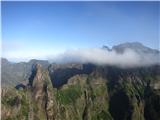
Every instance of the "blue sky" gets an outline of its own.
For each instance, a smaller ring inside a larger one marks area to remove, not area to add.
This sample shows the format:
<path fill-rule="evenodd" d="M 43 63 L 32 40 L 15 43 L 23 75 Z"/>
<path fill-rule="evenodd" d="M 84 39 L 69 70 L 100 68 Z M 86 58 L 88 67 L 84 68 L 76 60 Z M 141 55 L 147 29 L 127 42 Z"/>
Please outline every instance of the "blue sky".
<path fill-rule="evenodd" d="M 117 44 L 127 42 L 133 42 L 137 41 L 142 43 L 147 46 L 158 49 L 159 45 L 159 41 L 158 37 L 159 33 L 158 29 L 159 25 L 158 17 L 160 12 L 159 7 L 160 4 L 157 2 L 34 2 L 2 2 L 2 56 L 14 60 L 22 60 L 34 58 L 44 58 L 47 56 L 57 54 L 62 52 L 68 49 L 87 48 L 91 48 L 100 47 L 106 45 L 110 47 Z"/>

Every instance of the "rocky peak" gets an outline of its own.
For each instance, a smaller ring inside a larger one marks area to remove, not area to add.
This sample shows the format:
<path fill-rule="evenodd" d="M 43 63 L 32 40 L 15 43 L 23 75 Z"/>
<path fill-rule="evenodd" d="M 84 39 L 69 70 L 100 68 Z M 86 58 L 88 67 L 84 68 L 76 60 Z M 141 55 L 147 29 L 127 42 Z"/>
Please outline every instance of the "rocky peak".
<path fill-rule="evenodd" d="M 38 70 L 42 68 L 42 65 L 40 64 L 36 64 L 35 66 L 36 70 Z"/>
<path fill-rule="evenodd" d="M 36 64 L 34 68 L 32 73 L 31 77 L 30 81 L 31 79 L 31 84 L 33 92 L 34 93 L 38 95 L 38 94 L 40 95 L 42 95 L 38 93 L 40 93 L 44 92 L 46 90 L 43 90 L 47 87 L 48 83 L 52 84 L 50 83 L 51 81 L 47 70 L 42 68 L 43 67 L 39 64 Z"/>
<path fill-rule="evenodd" d="M 36 64 L 35 66 L 35 70 L 36 74 L 33 82 L 35 82 L 35 80 L 39 81 L 43 80 L 41 79 L 42 75 L 42 66 L 40 64 Z"/>
<path fill-rule="evenodd" d="M 55 103 L 53 98 L 53 88 L 49 75 L 48 70 L 43 68 L 42 65 L 38 64 L 37 63 L 34 67 L 33 72 L 32 70 L 31 83 L 31 95 L 33 99 L 33 102 L 34 100 L 37 104 L 37 110 L 38 108 L 37 115 L 38 116 L 43 115 L 43 118 L 41 119 L 45 119 L 48 120 L 49 118 L 53 118 L 54 113 L 51 108 L 53 108 L 53 103 Z M 50 114 L 51 113 L 53 114 Z"/>
<path fill-rule="evenodd" d="M 145 46 L 142 44 L 138 42 L 125 42 L 127 43 L 120 44 L 112 47 L 112 50 L 114 50 L 119 53 L 123 53 L 126 49 L 130 49 L 133 50 L 138 53 L 142 53 L 155 54 L 159 54 L 159 51 Z"/>
<path fill-rule="evenodd" d="M 29 85 L 32 86 L 33 86 L 33 82 L 35 84 L 36 81 L 41 81 L 42 71 L 42 66 L 39 64 L 35 64 L 37 65 L 33 65 L 32 68 L 32 73 L 29 79 Z"/>

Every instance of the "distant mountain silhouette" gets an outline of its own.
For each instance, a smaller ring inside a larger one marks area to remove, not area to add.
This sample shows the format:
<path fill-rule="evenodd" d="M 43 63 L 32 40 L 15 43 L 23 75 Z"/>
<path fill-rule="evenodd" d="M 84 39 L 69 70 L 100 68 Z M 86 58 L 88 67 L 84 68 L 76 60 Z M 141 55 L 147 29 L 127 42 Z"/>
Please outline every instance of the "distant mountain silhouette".
<path fill-rule="evenodd" d="M 23 62 L 15 63 L 11 62 L 4 58 L 1 59 L 2 69 L 2 86 L 15 85 L 20 82 L 27 80 L 31 74 L 32 67 L 36 64 L 41 64 L 43 68 L 47 68 L 50 66 L 54 67 L 54 72 L 53 74 L 50 70 L 50 75 L 55 77 L 57 80 L 60 79 L 65 78 L 71 76 L 68 74 L 75 74 L 82 73 L 80 74 L 87 73 L 88 71 L 77 68 L 77 66 L 79 66 L 83 67 L 87 65 L 83 65 L 80 63 L 76 65 L 70 64 L 64 64 L 58 65 L 54 64 L 50 65 L 50 63 L 46 60 L 39 60 L 33 59 L 28 62 Z M 123 53 L 126 49 L 130 49 L 133 50 L 139 54 L 144 54 L 142 53 L 156 55 L 156 56 L 160 56 L 160 52 L 158 50 L 152 49 L 143 45 L 143 44 L 136 42 L 131 43 L 127 42 L 129 43 L 125 43 L 114 46 L 110 49 L 110 48 L 104 45 L 102 48 L 102 49 L 110 51 L 114 50 L 119 53 Z M 62 81 L 57 83 L 55 80 L 55 83 L 56 85 L 60 85 L 66 82 L 66 80 Z M 64 73 L 62 76 L 60 76 L 54 74 L 58 72 L 59 73 Z M 73 70 L 76 71 L 73 73 L 72 69 Z M 67 70 L 64 70 L 65 69 Z M 71 70 L 71 73 L 70 72 Z"/>

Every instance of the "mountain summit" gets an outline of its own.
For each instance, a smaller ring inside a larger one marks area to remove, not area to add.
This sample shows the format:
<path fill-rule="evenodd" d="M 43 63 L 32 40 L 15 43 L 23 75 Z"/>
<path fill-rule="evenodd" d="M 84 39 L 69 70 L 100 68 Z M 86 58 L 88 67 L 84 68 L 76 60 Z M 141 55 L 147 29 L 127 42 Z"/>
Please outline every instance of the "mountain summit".
<path fill-rule="evenodd" d="M 113 50 L 117 50 L 115 51 L 122 53 L 120 52 L 124 52 L 124 50 L 129 49 L 131 49 L 137 52 L 138 53 L 142 53 L 155 54 L 159 54 L 159 51 L 154 49 L 152 49 L 148 47 L 147 47 L 142 44 L 138 42 L 131 42 L 133 43 L 128 42 L 126 43 L 120 44 L 112 47 Z"/>

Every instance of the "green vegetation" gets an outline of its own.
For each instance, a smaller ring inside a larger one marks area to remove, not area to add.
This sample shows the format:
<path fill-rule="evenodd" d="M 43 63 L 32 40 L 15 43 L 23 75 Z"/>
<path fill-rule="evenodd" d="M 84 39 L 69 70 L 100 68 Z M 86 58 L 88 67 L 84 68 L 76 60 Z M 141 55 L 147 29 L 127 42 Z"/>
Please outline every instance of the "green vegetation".
<path fill-rule="evenodd" d="M 14 106 L 15 100 L 15 96 L 5 96 L 4 98 L 3 96 L 1 103 L 2 101 L 2 104 L 9 106 Z"/>
<path fill-rule="evenodd" d="M 113 120 L 110 114 L 107 112 L 103 110 L 98 112 L 97 112 L 92 119 L 93 120 Z"/>
<path fill-rule="evenodd" d="M 7 117 L 3 119 L 6 120 L 19 120 L 21 119 L 26 120 L 28 119 L 29 107 L 28 99 L 26 95 L 26 91 L 25 90 L 19 91 L 15 90 L 17 89 L 13 89 L 10 91 L 11 90 L 7 91 L 6 95 L 2 97 L 2 103 L 3 107 L 7 107 L 6 108 L 11 110 L 14 112 L 9 116 L 5 116 Z M 16 111 L 13 111 L 14 109 Z"/>
<path fill-rule="evenodd" d="M 29 108 L 29 103 L 27 102 L 29 102 L 26 97 L 24 93 L 22 96 L 21 103 L 21 108 L 20 112 L 21 111 L 23 116 L 25 116 L 26 120 L 28 118 Z"/>
<path fill-rule="evenodd" d="M 136 71 L 132 71 L 128 72 L 121 70 L 114 72 L 113 68 L 108 74 L 109 69 L 107 70 L 99 70 L 100 68 L 95 71 L 95 73 L 82 75 L 78 75 L 74 76 L 68 80 L 68 83 L 61 87 L 53 88 L 48 72 L 40 69 L 35 79 L 34 86 L 27 86 L 26 89 L 17 90 L 15 89 L 3 90 L 2 95 L 2 116 L 3 120 L 27 120 L 31 119 L 38 120 L 47 120 L 45 119 L 54 120 L 52 119 L 59 120 L 117 120 L 152 120 L 152 118 L 158 120 L 159 116 L 159 111 L 160 106 L 159 102 L 160 98 L 159 87 L 158 85 L 158 90 L 153 87 L 154 84 L 159 85 L 159 76 L 155 74 L 154 77 L 150 74 L 146 73 L 146 75 Z"/>
<path fill-rule="evenodd" d="M 107 90 L 106 86 L 102 85 L 97 85 L 99 86 L 95 86 L 95 88 L 93 90 L 93 95 L 96 96 L 101 96 L 105 94 Z"/>
<path fill-rule="evenodd" d="M 106 120 L 110 118 L 111 119 L 110 115 L 109 117 L 107 113 L 108 112 L 102 111 L 100 113 L 99 112 L 97 116 L 98 120 Z"/>
<path fill-rule="evenodd" d="M 65 105 L 70 104 L 75 102 L 77 98 L 81 96 L 82 92 L 81 93 L 81 89 L 79 85 L 73 85 L 75 86 L 72 85 L 70 86 L 68 87 L 70 88 L 67 88 L 62 90 L 62 89 L 57 91 L 56 98 L 60 103 Z"/>
<path fill-rule="evenodd" d="M 138 93 L 137 92 L 137 91 L 131 83 L 125 82 L 126 83 L 122 83 L 124 84 L 124 88 L 123 88 L 125 93 L 129 96 L 131 96 Z"/>

